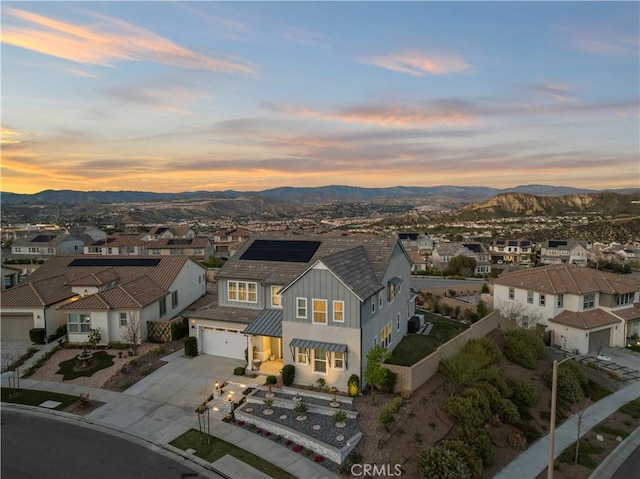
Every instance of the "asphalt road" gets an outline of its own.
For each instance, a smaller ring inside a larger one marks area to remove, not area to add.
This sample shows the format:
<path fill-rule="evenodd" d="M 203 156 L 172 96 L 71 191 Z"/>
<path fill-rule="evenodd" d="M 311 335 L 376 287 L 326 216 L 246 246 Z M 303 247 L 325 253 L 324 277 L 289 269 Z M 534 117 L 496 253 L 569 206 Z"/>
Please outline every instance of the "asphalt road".
<path fill-rule="evenodd" d="M 2 459 L 0 469 L 2 479 L 55 479 L 71 477 L 98 479 L 110 479 L 149 478 L 156 479 L 205 478 L 189 468 L 141 445 L 116 436 L 78 425 L 55 419 L 3 409 L 1 413 L 2 432 L 1 451 Z M 206 477 L 220 477 L 212 473 Z"/>
<path fill-rule="evenodd" d="M 640 477 L 640 447 L 633 452 L 613 475 L 611 479 L 627 479 L 636 478 Z"/>

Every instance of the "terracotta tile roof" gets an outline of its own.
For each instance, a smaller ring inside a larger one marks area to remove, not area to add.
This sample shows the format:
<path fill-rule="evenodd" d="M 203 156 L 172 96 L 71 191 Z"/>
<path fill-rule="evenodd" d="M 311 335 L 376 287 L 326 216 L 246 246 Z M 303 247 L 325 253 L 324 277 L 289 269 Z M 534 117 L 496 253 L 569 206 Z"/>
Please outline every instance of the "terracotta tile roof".
<path fill-rule="evenodd" d="M 635 320 L 640 318 L 640 303 L 636 303 L 631 307 L 620 310 L 613 311 L 613 314 L 627 321 Z"/>
<path fill-rule="evenodd" d="M 139 309 L 153 303 L 163 297 L 167 295 L 167 291 L 160 288 L 152 282 L 149 278 L 145 276 L 123 285 L 119 285 L 104 291 L 80 299 L 62 307 L 61 309 L 80 310 L 102 309 L 106 310 L 113 309 Z"/>
<path fill-rule="evenodd" d="M 108 269 L 97 273 L 92 273 L 86 277 L 78 278 L 72 280 L 65 283 L 70 286 L 100 286 L 116 280 L 121 277 L 112 269 Z"/>
<path fill-rule="evenodd" d="M 3 307 L 8 307 L 49 306 L 73 297 L 75 295 L 70 288 L 64 285 L 64 275 L 58 275 L 43 279 L 39 281 L 24 282 L 14 287 L 0 293 L 0 302 Z"/>
<path fill-rule="evenodd" d="M 580 312 L 575 312 L 566 310 L 553 318 L 550 319 L 551 322 L 561 324 L 572 327 L 585 330 L 605 326 L 611 324 L 619 324 L 620 320 L 614 316 L 600 309 L 598 308 Z"/>
<path fill-rule="evenodd" d="M 632 278 L 617 274 L 592 269 L 580 266 L 564 264 L 558 264 L 504 273 L 494 280 L 495 284 L 531 290 L 544 293 L 553 294 L 566 293 L 579 295 L 598 292 L 613 294 L 629 293 L 640 290 L 640 281 Z"/>

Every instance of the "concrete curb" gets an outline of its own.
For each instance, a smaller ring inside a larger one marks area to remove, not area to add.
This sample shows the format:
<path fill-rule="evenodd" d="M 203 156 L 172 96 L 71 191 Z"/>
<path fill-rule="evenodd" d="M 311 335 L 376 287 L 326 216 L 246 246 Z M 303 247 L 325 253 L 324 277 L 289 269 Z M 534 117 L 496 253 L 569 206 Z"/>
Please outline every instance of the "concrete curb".
<path fill-rule="evenodd" d="M 212 472 L 223 478 L 230 479 L 234 479 L 212 466 L 209 462 L 194 455 L 189 454 L 182 450 L 171 445 L 153 442 L 140 436 L 119 430 L 88 418 L 60 411 L 45 409 L 35 406 L 8 403 L 2 402 L 0 405 L 3 410 L 12 410 L 30 414 L 56 418 L 57 420 L 84 425 L 86 427 L 94 429 L 137 444 L 143 446 L 176 462 L 183 463 L 188 460 L 191 464 L 184 464 L 195 471 L 208 477 L 212 477 L 207 472 Z"/>
<path fill-rule="evenodd" d="M 636 448 L 640 446 L 640 427 L 638 427 L 608 455 L 592 473 L 589 477 L 589 479 L 608 479 L 612 477 L 618 469 L 635 450 Z"/>

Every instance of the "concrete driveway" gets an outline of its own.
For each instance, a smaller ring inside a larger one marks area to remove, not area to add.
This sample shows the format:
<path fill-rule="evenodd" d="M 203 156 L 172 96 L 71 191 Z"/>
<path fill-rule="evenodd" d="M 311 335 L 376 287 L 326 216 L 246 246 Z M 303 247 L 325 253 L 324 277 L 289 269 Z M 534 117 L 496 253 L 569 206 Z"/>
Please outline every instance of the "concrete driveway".
<path fill-rule="evenodd" d="M 29 341 L 1 341 L 0 345 L 1 351 L 0 357 L 2 369 L 9 362 L 19 358 L 22 355 L 26 353 L 29 348 L 33 347 L 37 349 L 47 348 L 47 345 L 36 345 Z"/>

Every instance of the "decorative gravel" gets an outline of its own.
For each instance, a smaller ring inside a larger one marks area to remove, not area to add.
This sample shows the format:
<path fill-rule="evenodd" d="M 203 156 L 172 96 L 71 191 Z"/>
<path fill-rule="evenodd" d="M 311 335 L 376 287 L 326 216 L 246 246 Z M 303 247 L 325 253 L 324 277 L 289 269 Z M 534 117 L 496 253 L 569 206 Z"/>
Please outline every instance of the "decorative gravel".
<path fill-rule="evenodd" d="M 329 398 L 325 400 L 309 396 L 301 395 L 302 399 L 302 402 L 309 404 L 318 405 L 327 407 L 331 407 L 329 403 L 333 402 L 333 397 Z M 284 393 L 282 392 L 273 391 L 275 398 L 285 399 L 293 401 L 295 394 Z M 352 404 L 340 402 L 340 406 L 335 409 L 341 409 L 351 411 L 356 411 Z M 253 397 L 265 398 L 268 391 L 256 390 Z"/>
<path fill-rule="evenodd" d="M 249 413 L 244 409 L 240 410 L 248 414 L 273 423 L 285 426 L 300 433 L 337 448 L 341 448 L 345 446 L 347 440 L 359 432 L 357 420 L 351 419 L 346 420 L 346 427 L 342 428 L 336 428 L 332 416 L 309 412 L 303 413 L 309 418 L 304 421 L 296 421 L 297 414 L 287 409 L 272 406 L 273 414 L 269 416 L 263 416 L 262 411 L 268 407 L 258 404 L 253 404 L 253 411 Z M 320 425 L 320 430 L 314 430 L 314 425 Z M 337 436 L 344 436 L 342 441 L 337 440 Z M 280 419 L 281 416 L 288 416 L 284 419 Z"/>

